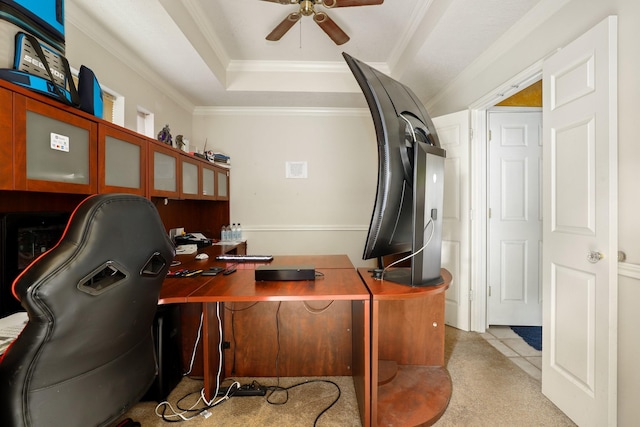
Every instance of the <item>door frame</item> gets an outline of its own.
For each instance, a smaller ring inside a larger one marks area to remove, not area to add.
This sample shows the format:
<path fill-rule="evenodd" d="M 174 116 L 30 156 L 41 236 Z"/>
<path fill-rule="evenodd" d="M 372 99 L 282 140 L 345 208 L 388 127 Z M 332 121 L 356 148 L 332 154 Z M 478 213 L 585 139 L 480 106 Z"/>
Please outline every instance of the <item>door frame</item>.
<path fill-rule="evenodd" d="M 542 78 L 542 66 L 546 57 L 541 59 L 474 103 L 469 107 L 472 133 L 470 158 L 471 162 L 470 186 L 471 194 L 471 264 L 470 268 L 471 276 L 470 291 L 471 305 L 470 326 L 472 331 L 484 333 L 488 326 L 488 301 L 487 297 L 488 287 L 488 199 L 489 195 L 488 182 L 488 163 L 487 112 L 497 104 Z"/>

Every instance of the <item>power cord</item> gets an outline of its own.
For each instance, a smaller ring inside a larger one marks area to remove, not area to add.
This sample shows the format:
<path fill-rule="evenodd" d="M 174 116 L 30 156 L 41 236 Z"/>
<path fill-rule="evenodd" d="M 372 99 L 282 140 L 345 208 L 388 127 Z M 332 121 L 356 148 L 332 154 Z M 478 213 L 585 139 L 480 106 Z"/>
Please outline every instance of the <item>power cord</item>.
<path fill-rule="evenodd" d="M 334 385 L 338 391 L 338 395 L 331 404 L 320 412 L 314 421 L 314 427 L 316 426 L 318 421 L 322 415 L 335 405 L 341 396 L 341 391 L 339 386 L 335 382 L 328 380 L 311 380 L 303 382 L 287 387 L 281 387 L 280 384 L 279 365 L 280 349 L 280 309 L 283 302 L 279 302 L 276 312 L 276 331 L 277 349 L 275 365 L 276 381 L 276 386 L 265 387 L 268 393 L 265 395 L 265 399 L 269 404 L 276 405 L 281 405 L 287 403 L 288 399 L 288 390 L 304 385 L 316 382 L 324 382 Z M 274 402 L 270 400 L 272 395 L 279 391 L 285 393 L 285 399 L 281 402 Z M 334 301 L 330 301 L 327 306 L 313 314 L 318 314 L 327 310 L 332 305 Z M 304 307 L 307 308 L 306 302 Z"/>
<path fill-rule="evenodd" d="M 218 346 L 219 356 L 219 363 L 216 381 L 216 389 L 213 397 L 209 402 L 205 396 L 203 387 L 199 392 L 200 398 L 190 407 L 185 409 L 180 407 L 179 403 L 187 397 L 196 393 L 194 392 L 190 393 L 180 399 L 176 406 L 177 410 L 167 401 L 160 402 L 155 409 L 155 414 L 167 422 L 181 422 L 190 420 L 200 416 L 207 418 L 212 415 L 208 410 L 226 401 L 232 396 L 234 391 L 238 390 L 242 386 L 236 380 L 227 388 L 227 392 L 217 400 L 216 399 L 220 389 L 220 380 L 222 368 L 222 350 L 223 344 L 221 339 Z M 218 328 L 219 336 L 222 337 L 222 322 L 220 314 L 220 302 L 216 303 L 216 314 L 218 321 Z M 195 354 L 195 350 L 200 338 L 203 320 L 203 314 L 201 314 L 200 325 L 194 349 L 194 356 L 192 356 L 192 364 Z M 205 407 L 197 407 L 201 402 L 205 403 Z M 161 408 L 163 412 L 159 412 Z"/>
<path fill-rule="evenodd" d="M 199 326 L 197 332 L 196 340 L 193 348 L 188 371 L 182 376 L 186 376 L 190 374 L 192 370 L 196 355 L 197 349 L 201 336 L 202 329 L 203 325 L 203 313 L 201 313 Z"/>
<path fill-rule="evenodd" d="M 235 376 L 236 368 L 236 350 L 237 348 L 235 335 L 235 313 L 238 312 L 247 310 L 259 304 L 259 300 L 246 307 L 240 309 L 236 309 L 234 302 L 232 308 L 230 308 L 225 305 L 224 304 L 224 308 L 231 312 L 231 330 L 233 345 L 233 350 L 232 348 L 233 356 L 233 360 L 231 370 L 231 374 Z"/>
<path fill-rule="evenodd" d="M 314 421 L 315 427 L 319 419 L 338 402 L 341 396 L 341 391 L 339 385 L 333 381 L 320 379 L 306 381 L 286 387 L 280 386 L 279 365 L 279 360 L 281 348 L 280 343 L 280 311 L 282 304 L 281 300 L 277 307 L 275 319 L 276 323 L 276 332 L 277 350 L 275 364 L 277 382 L 275 386 L 266 387 L 255 381 L 248 385 L 242 385 L 235 380 L 228 386 L 225 394 L 216 400 L 220 391 L 221 383 L 220 379 L 222 370 L 223 344 L 222 337 L 218 345 L 219 357 L 219 363 L 216 381 L 216 388 L 214 396 L 209 402 L 206 398 L 202 387 L 199 391 L 189 393 L 181 398 L 176 403 L 175 408 L 167 401 L 160 402 L 155 408 L 155 412 L 163 421 L 172 423 L 188 421 L 201 416 L 207 418 L 212 415 L 208 410 L 228 400 L 240 389 L 262 389 L 267 391 L 265 398 L 266 402 L 272 405 L 285 405 L 289 399 L 288 391 L 297 387 L 314 383 L 327 383 L 336 387 L 338 395 L 331 403 L 318 414 Z M 187 376 L 191 372 L 195 357 L 197 346 L 201 337 L 201 333 L 203 322 L 203 314 L 200 315 L 200 322 L 188 372 L 183 375 Z M 328 310 L 334 301 L 330 301 L 326 306 L 320 309 L 316 309 L 303 302 L 307 311 L 313 314 L 320 314 Z M 180 405 L 184 400 L 196 394 L 200 396 L 190 407 L 184 408 Z M 218 321 L 218 327 L 219 337 L 223 335 L 219 301 L 216 305 L 216 314 Z M 285 398 L 280 401 L 273 401 L 272 396 L 278 392 L 285 392 Z M 232 313 L 232 329 L 234 312 L 250 309 L 258 303 L 242 309 L 229 309 Z M 205 403 L 205 407 L 199 407 L 200 402 Z"/>
<path fill-rule="evenodd" d="M 338 392 L 337 397 L 325 408 L 318 414 L 314 421 L 314 427 L 316 426 L 319 419 L 338 402 L 341 396 L 341 390 L 338 384 L 330 380 L 314 379 L 316 380 L 310 380 L 295 384 L 288 387 L 275 386 L 269 387 L 270 386 L 265 387 L 267 391 L 265 398 L 267 402 L 272 405 L 285 405 L 289 400 L 289 395 L 288 391 L 297 387 L 314 383 L 327 383 L 333 385 Z M 284 400 L 278 401 L 272 401 L 271 398 L 276 392 L 283 392 L 285 395 Z"/>
<path fill-rule="evenodd" d="M 331 300 L 325 307 L 318 309 L 315 308 L 311 306 L 308 302 L 304 301 L 303 300 L 303 304 L 304 306 L 306 311 L 312 314 L 321 314 L 328 310 L 334 302 L 334 300 Z"/>
<path fill-rule="evenodd" d="M 430 242 L 433 237 L 435 229 L 435 224 L 433 224 L 433 219 L 429 217 L 429 220 L 422 231 L 426 230 L 430 223 L 432 225 L 431 232 L 428 239 L 425 243 L 419 250 L 393 262 L 384 268 L 380 274 L 380 279 L 382 280 L 386 271 L 393 266 L 400 263 L 404 261 L 412 258 L 420 253 L 428 246 Z"/>

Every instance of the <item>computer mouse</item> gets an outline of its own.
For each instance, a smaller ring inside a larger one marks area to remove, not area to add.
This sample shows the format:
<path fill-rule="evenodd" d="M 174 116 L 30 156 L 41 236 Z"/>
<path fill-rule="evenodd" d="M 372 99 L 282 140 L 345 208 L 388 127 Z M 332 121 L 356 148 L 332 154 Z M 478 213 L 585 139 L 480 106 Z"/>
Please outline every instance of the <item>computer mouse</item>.
<path fill-rule="evenodd" d="M 205 253 L 198 253 L 195 258 L 199 260 L 209 259 L 208 258 L 210 257 Z"/>

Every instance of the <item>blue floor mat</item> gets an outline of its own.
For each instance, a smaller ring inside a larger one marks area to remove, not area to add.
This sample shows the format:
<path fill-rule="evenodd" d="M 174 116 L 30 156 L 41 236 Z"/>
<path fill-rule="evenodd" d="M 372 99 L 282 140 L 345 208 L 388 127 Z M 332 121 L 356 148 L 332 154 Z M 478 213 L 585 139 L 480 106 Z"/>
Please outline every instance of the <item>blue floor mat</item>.
<path fill-rule="evenodd" d="M 538 326 L 511 326 L 510 328 L 517 334 L 521 337 L 532 347 L 539 351 L 543 350 L 542 349 L 542 327 Z"/>

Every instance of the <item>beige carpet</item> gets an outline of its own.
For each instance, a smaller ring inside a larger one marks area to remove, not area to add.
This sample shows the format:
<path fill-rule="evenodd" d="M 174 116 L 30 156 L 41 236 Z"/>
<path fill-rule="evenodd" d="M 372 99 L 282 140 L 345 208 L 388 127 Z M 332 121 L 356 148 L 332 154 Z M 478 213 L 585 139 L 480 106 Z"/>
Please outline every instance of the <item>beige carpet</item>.
<path fill-rule="evenodd" d="M 259 383 L 269 386 L 289 387 L 294 384 L 307 383 L 291 389 L 286 393 L 282 391 L 276 391 L 268 398 L 274 402 L 287 402 L 282 404 L 269 404 L 264 397 L 234 397 L 208 410 L 211 415 L 206 419 L 202 416 L 183 422 L 184 426 L 230 426 L 255 427 L 313 426 L 316 418 L 341 394 L 335 405 L 318 420 L 317 427 L 361 427 L 353 383 L 351 377 L 310 377 L 308 378 L 280 378 L 279 384 L 276 378 L 261 378 Z M 168 424 L 155 414 L 157 402 L 141 402 L 125 415 L 140 423 L 144 427 L 168 426 Z M 180 402 L 180 407 L 189 408 L 197 401 L 202 385 L 201 381 L 184 378 L 168 398 L 176 410 L 175 403 L 178 399 L 192 392 L 197 392 Z M 332 383 L 314 381 L 318 379 L 335 382 L 340 388 L 340 393 Z M 240 378 L 241 384 L 250 383 L 252 379 Z M 168 417 L 173 421 L 178 417 Z M 204 407 L 200 402 L 198 408 Z M 167 416 L 173 413 L 168 410 Z M 188 417 L 194 414 L 184 414 Z"/>
<path fill-rule="evenodd" d="M 477 333 L 459 331 L 453 328 L 447 327 L 446 334 L 445 360 L 452 379 L 453 390 L 449 405 L 445 413 L 435 425 L 439 427 L 462 426 L 494 427 L 531 426 L 549 427 L 554 426 L 576 426 L 573 422 L 567 417 L 541 393 L 541 383 L 531 377 L 492 346 Z"/>
<path fill-rule="evenodd" d="M 444 415 L 435 425 L 440 427 L 457 426 L 575 426 L 572 422 L 547 399 L 541 394 L 540 383 L 524 372 L 477 334 L 464 332 L 448 327 L 446 331 L 446 360 L 453 384 L 453 392 L 449 406 Z M 271 405 L 262 397 L 235 397 L 209 410 L 211 415 L 207 418 L 200 416 L 181 424 L 196 427 L 205 426 L 210 427 L 236 425 L 241 426 L 279 427 L 288 426 L 313 426 L 315 418 L 339 395 L 335 386 L 324 382 L 311 382 L 290 390 L 287 403 L 280 405 Z M 350 377 L 321 377 L 339 384 L 341 391 L 340 398 L 336 404 L 318 419 L 317 427 L 341 427 L 360 426 L 359 418 L 353 383 Z M 167 426 L 168 424 L 155 414 L 156 402 L 141 402 L 131 409 L 125 416 L 140 422 L 143 427 Z M 174 405 L 177 400 L 193 391 L 199 391 L 202 386 L 200 381 L 184 378 L 167 399 Z M 284 387 L 316 378 L 281 378 L 279 385 Z M 182 401 L 180 406 L 187 409 L 198 397 L 197 393 Z M 275 385 L 277 380 L 273 378 L 259 379 L 265 385 Z M 279 392 L 271 396 L 273 400 L 284 398 L 284 394 Z"/>

